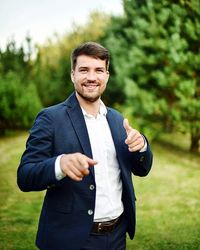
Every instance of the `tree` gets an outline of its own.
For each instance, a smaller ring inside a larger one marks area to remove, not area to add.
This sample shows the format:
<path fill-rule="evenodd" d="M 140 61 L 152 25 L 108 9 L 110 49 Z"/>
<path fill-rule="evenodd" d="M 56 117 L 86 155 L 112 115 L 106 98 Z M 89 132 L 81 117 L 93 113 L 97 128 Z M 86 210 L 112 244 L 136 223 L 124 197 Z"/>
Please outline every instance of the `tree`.
<path fill-rule="evenodd" d="M 25 40 L 25 44 L 27 48 L 27 49 L 26 53 L 25 50 L 23 46 L 17 48 L 15 41 L 13 40 L 7 43 L 5 51 L 0 51 L 0 71 L 1 75 L 5 75 L 10 72 L 18 72 L 18 78 L 19 76 L 22 81 L 27 82 L 31 78 L 31 74 L 33 66 L 31 59 L 31 38 L 27 36 Z"/>
<path fill-rule="evenodd" d="M 0 134 L 4 134 L 7 130 L 14 129 L 22 129 L 30 127 L 37 112 L 41 109 L 41 105 L 35 85 L 32 79 L 33 64 L 30 57 L 30 51 L 25 52 L 23 47 L 17 48 L 14 41 L 7 43 L 6 51 L 0 51 Z M 29 48 L 31 40 L 27 38 L 26 41 Z"/>
<path fill-rule="evenodd" d="M 163 0 L 159 1 L 153 0 L 124 0 L 124 16 L 114 21 L 108 31 L 105 42 L 112 52 L 116 82 L 121 82 L 125 87 L 124 92 L 127 98 L 126 106 L 133 107 L 132 112 L 134 116 L 137 116 L 139 125 L 143 130 L 151 128 L 152 137 L 156 137 L 159 133 L 176 130 L 191 133 L 191 143 L 190 150 L 194 152 L 198 152 L 198 146 L 200 139 L 200 77 L 199 73 L 200 61 L 200 45 L 199 41 L 200 33 L 200 8 L 198 0 L 188 1 L 190 0 L 170 1 Z"/>
<path fill-rule="evenodd" d="M 12 130 L 28 128 L 30 127 L 34 119 L 36 114 L 41 107 L 41 104 L 37 94 L 36 88 L 34 84 L 30 82 L 27 86 L 23 86 L 17 74 L 10 71 L 9 73 L 2 77 L 0 77 L 0 111 L 1 109 L 0 116 L 0 134 L 4 134 L 8 130 Z"/>

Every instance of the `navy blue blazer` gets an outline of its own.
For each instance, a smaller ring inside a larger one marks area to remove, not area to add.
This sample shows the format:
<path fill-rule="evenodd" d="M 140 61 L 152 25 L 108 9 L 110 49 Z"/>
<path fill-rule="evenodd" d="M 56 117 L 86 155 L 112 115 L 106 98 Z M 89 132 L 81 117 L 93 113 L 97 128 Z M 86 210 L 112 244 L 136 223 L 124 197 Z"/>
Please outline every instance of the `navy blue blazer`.
<path fill-rule="evenodd" d="M 26 149 L 22 156 L 21 160 L 17 173 L 17 180 L 19 188 L 23 191 L 34 191 L 47 190 L 45 195 L 39 222 L 36 244 L 40 249 L 47 250 L 63 250 L 67 249 L 74 250 L 79 250 L 84 244 L 90 232 L 93 221 L 95 202 L 95 189 L 91 190 L 90 185 L 95 185 L 94 167 L 90 167 L 90 174 L 84 177 L 82 181 L 78 182 L 66 177 L 58 182 L 55 177 L 55 161 L 58 155 L 79 152 L 84 154 L 92 158 L 92 152 L 88 134 L 84 118 L 80 106 L 74 93 L 66 101 L 57 105 L 44 109 L 38 115 L 32 128 L 26 145 Z M 124 206 L 124 213 L 128 221 L 128 232 L 131 239 L 134 237 L 135 229 L 135 197 L 131 173 L 138 176 L 146 176 L 151 169 L 152 161 L 152 155 L 149 144 L 146 152 L 138 152 L 130 153 L 125 142 L 126 137 L 126 132 L 123 126 L 123 118 L 120 113 L 113 109 L 107 107 L 107 118 L 115 146 L 118 160 L 121 172 L 121 177 L 123 185 L 123 189 L 122 198 Z"/>

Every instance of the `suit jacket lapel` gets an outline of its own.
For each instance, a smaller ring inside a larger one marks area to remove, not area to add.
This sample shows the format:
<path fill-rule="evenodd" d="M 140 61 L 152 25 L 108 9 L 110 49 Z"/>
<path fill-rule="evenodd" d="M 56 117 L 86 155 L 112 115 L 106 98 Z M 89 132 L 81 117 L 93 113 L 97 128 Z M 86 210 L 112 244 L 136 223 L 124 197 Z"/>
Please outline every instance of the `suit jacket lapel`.
<path fill-rule="evenodd" d="M 76 97 L 74 93 L 66 100 L 67 110 L 73 126 L 78 138 L 82 148 L 85 155 L 93 159 L 91 147 L 88 134 L 86 125 L 82 111 Z M 95 168 L 91 167 L 90 170 L 94 177 L 94 169 Z"/>
<path fill-rule="evenodd" d="M 115 146 L 116 151 L 118 156 L 120 155 L 121 149 L 121 143 L 119 143 L 123 140 L 122 137 L 121 128 L 121 124 L 119 124 L 119 120 L 116 119 L 116 117 L 112 111 L 108 107 L 107 117 L 106 115 L 107 119 L 111 132 Z"/>

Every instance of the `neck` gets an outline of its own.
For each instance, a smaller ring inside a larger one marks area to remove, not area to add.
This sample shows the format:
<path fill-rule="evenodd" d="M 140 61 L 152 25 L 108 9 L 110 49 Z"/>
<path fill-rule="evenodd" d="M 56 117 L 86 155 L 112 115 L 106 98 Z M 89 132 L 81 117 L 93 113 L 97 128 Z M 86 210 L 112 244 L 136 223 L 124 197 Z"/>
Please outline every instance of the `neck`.
<path fill-rule="evenodd" d="M 76 96 L 80 105 L 86 112 L 87 113 L 96 117 L 99 112 L 100 106 L 100 99 L 99 97 L 96 101 L 92 102 L 88 101 L 83 98 L 78 94 L 76 92 Z"/>

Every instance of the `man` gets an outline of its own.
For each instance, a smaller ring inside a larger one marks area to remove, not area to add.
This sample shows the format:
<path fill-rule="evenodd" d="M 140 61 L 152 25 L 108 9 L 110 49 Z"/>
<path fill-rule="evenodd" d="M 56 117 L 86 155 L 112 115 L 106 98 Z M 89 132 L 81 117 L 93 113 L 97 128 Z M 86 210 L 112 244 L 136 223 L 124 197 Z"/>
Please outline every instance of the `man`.
<path fill-rule="evenodd" d="M 71 61 L 72 66 L 71 77 L 75 91 L 65 102 L 45 109 L 38 115 L 32 128 L 27 143 L 18 171 L 18 185 L 22 191 L 38 191 L 47 189 L 41 213 L 36 242 L 39 249 L 46 250 L 90 250 L 122 250 L 126 248 L 126 231 L 132 240 L 134 236 L 135 228 L 135 196 L 132 181 L 131 173 L 140 176 L 146 176 L 150 170 L 152 163 L 152 154 L 146 138 L 130 126 L 127 119 L 125 119 L 114 109 L 106 108 L 101 100 L 101 96 L 106 88 L 109 77 L 109 53 L 102 45 L 92 42 L 87 42 L 79 46 L 72 52 Z"/>

